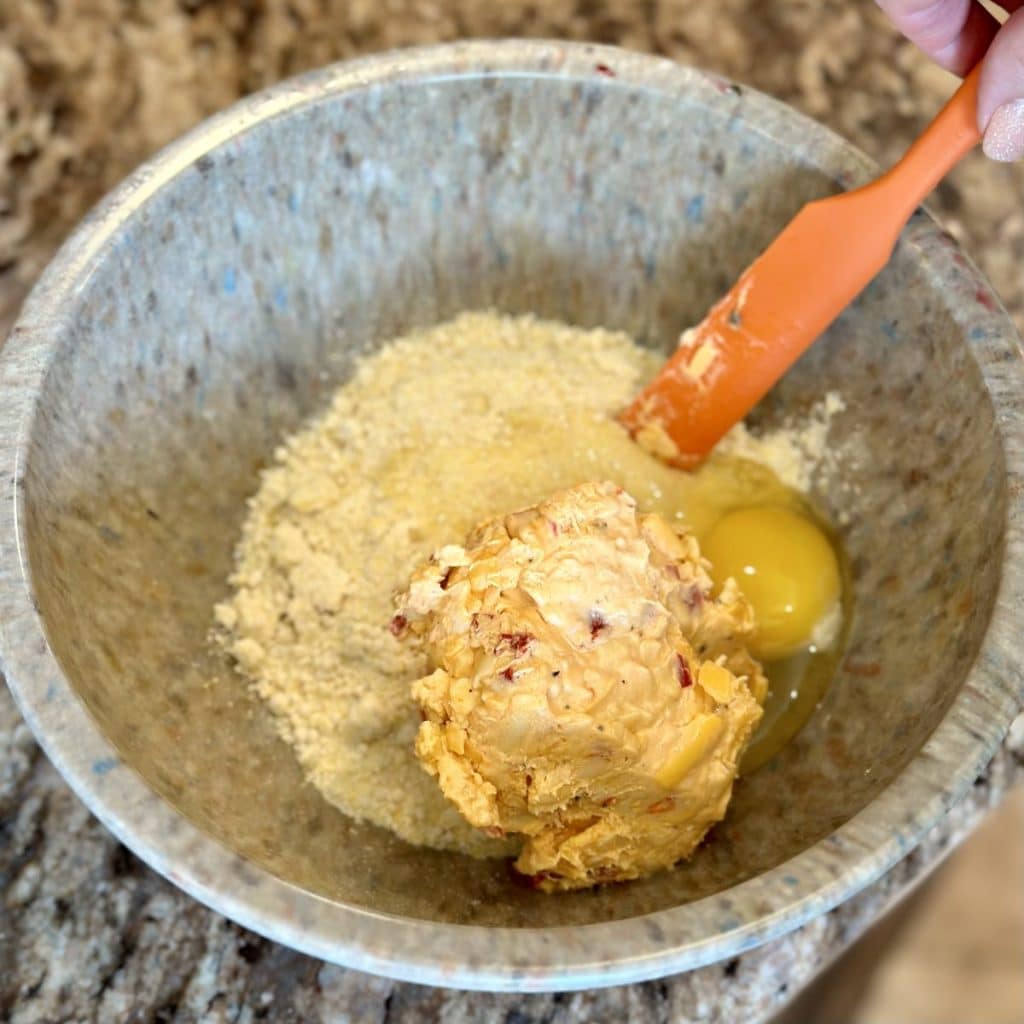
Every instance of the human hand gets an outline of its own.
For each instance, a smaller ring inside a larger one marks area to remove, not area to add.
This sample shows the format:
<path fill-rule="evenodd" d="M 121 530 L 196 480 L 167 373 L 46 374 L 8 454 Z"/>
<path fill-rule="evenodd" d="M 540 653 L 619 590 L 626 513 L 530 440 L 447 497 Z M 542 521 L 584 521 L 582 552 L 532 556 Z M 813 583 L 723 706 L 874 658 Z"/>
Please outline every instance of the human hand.
<path fill-rule="evenodd" d="M 878 4 L 902 33 L 940 64 L 955 73 L 963 75 L 985 56 L 979 86 L 978 123 L 983 135 L 983 150 L 990 158 L 1001 161 L 1014 161 L 1024 156 L 1024 0 L 998 0 L 999 4 L 1010 16 L 1002 26 L 977 0 L 877 0 Z"/>

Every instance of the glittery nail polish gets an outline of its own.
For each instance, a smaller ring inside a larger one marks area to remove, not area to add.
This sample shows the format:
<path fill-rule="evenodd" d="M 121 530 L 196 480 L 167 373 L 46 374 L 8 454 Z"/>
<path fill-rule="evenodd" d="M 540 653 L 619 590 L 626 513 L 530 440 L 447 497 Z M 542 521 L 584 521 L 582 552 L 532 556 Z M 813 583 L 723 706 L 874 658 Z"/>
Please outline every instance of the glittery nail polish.
<path fill-rule="evenodd" d="M 986 156 L 997 161 L 1010 162 L 1024 157 L 1024 99 L 1017 99 L 1000 105 L 992 115 L 984 132 L 982 148 Z"/>

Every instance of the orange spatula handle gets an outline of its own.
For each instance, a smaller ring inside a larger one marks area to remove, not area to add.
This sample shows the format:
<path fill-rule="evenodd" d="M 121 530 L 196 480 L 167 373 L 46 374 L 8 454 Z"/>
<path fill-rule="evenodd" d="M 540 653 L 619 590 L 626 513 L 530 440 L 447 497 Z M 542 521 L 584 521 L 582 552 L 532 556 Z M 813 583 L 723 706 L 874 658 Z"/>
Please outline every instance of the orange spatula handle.
<path fill-rule="evenodd" d="M 899 235 L 914 210 L 955 163 L 980 140 L 975 113 L 980 65 L 971 72 L 936 118 L 894 167 L 867 186 L 806 205 L 693 331 L 685 333 L 675 354 L 619 419 L 640 441 L 681 467 L 697 465 L 734 424 L 738 423 L 886 264 Z"/>
<path fill-rule="evenodd" d="M 980 141 L 981 135 L 977 121 L 977 101 L 982 62 L 980 61 L 962 82 L 958 89 L 925 130 L 909 148 L 900 161 L 873 183 L 864 189 L 887 188 L 893 196 L 900 195 L 904 197 L 901 226 L 948 172 Z M 895 207 L 892 215 L 898 216 Z"/>

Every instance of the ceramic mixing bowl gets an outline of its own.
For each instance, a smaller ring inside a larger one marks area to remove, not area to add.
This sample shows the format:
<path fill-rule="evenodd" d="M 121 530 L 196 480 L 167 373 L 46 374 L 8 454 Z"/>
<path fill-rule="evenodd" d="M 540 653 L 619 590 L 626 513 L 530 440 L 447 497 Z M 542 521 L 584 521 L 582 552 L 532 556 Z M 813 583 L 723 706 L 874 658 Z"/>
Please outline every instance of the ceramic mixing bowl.
<path fill-rule="evenodd" d="M 324 959 L 420 982 L 499 989 L 560 989 L 645 979 L 728 957 L 795 927 L 876 879 L 940 819 L 990 757 L 1021 702 L 1022 674 L 1015 633 L 1021 598 L 1022 370 L 1014 329 L 984 280 L 926 213 L 913 218 L 889 267 L 777 388 L 758 413 L 765 423 L 806 410 L 824 390 L 839 391 L 847 408 L 831 422 L 830 445 L 859 454 L 815 479 L 815 500 L 839 527 L 853 579 L 850 645 L 824 702 L 796 741 L 739 786 L 727 819 L 689 865 L 631 884 L 553 897 L 515 885 L 505 865 L 414 848 L 327 805 L 304 780 L 266 713 L 207 642 L 214 602 L 222 598 L 247 499 L 280 438 L 322 407 L 359 354 L 400 333 L 482 306 L 618 328 L 665 352 L 805 201 L 866 179 L 870 162 L 834 135 L 774 101 L 701 72 L 611 49 L 537 42 L 461 44 L 378 57 L 302 76 L 244 101 L 166 149 L 102 203 L 65 246 L 34 291 L 0 358 L 0 642 L 3 671 L 35 735 L 82 800 L 140 857 L 194 896 L 252 929 Z"/>

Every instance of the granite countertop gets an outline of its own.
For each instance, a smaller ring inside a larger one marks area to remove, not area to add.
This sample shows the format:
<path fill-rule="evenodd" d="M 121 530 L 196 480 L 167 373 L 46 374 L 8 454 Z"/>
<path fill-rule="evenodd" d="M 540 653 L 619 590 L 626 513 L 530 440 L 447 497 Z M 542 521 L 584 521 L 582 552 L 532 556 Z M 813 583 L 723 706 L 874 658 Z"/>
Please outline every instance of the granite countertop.
<path fill-rule="evenodd" d="M 269 1 L 251 8 L 193 0 L 96 0 L 85 8 L 71 0 L 26 0 L 0 16 L 0 334 L 10 323 L 21 297 L 60 241 L 87 206 L 155 148 L 238 96 L 288 74 L 355 53 L 461 36 L 529 35 L 583 38 L 654 51 L 716 70 L 776 95 L 835 128 L 883 162 L 893 161 L 949 92 L 953 82 L 895 36 L 873 5 L 859 0 L 780 0 L 768 6 L 753 0 L 546 0 L 433 0 Z M 0 1019 L 18 1022 L 85 1021 L 491 1021 L 760 1021 L 770 1016 L 931 870 L 1024 775 L 1024 715 L 970 793 L 910 856 L 859 896 L 787 937 L 727 963 L 652 983 L 567 995 L 486 995 L 425 988 L 378 979 L 321 963 L 250 934 L 192 901 L 137 861 L 77 801 L 36 746 L 5 689 L 0 688 Z M 964 162 L 937 191 L 932 208 L 992 280 L 1020 327 L 1024 327 L 1024 206 L 1019 202 L 1024 168 L 993 165 L 976 155 Z"/>

